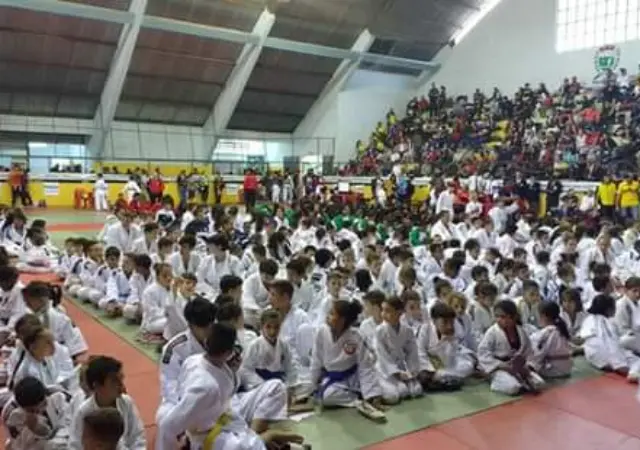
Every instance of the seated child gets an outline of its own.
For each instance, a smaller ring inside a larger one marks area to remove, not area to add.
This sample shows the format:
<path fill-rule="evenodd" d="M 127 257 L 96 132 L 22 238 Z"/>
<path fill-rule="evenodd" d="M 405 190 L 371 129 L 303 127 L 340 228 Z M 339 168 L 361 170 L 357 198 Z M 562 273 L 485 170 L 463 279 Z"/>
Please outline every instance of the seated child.
<path fill-rule="evenodd" d="M 19 318 L 26 312 L 25 304 L 22 295 L 22 290 L 24 286 L 19 280 L 19 272 L 15 267 L 7 266 L 0 266 L 0 345 L 2 345 L 9 336 Z"/>
<path fill-rule="evenodd" d="M 16 328 L 18 337 L 20 341 L 10 359 L 8 366 L 9 372 L 9 378 L 8 383 L 9 389 L 13 389 L 18 382 L 28 376 L 34 377 L 41 381 L 48 389 L 61 390 L 72 390 L 77 387 L 77 380 L 73 367 L 73 363 L 66 348 L 56 343 L 52 333 L 40 324 L 37 318 L 28 314 Z"/>
<path fill-rule="evenodd" d="M 454 323 L 455 330 L 455 334 L 461 344 L 470 350 L 475 351 L 477 346 L 473 333 L 473 326 L 471 318 L 467 312 L 467 300 L 465 296 L 458 292 L 454 292 L 445 298 L 443 303 L 449 305 L 456 313 L 456 319 Z"/>
<path fill-rule="evenodd" d="M 131 290 L 122 309 L 122 315 L 127 321 L 135 323 L 140 323 L 142 319 L 142 311 L 140 303 L 145 289 L 153 283 L 154 279 L 151 269 L 152 262 L 148 255 L 135 255 L 134 262 L 134 272 L 129 281 Z"/>
<path fill-rule="evenodd" d="M 561 311 L 559 316 L 566 322 L 571 338 L 571 343 L 574 354 L 582 352 L 582 347 L 583 341 L 579 334 L 583 323 L 587 315 L 583 310 L 583 308 L 580 290 L 567 288 L 561 291 L 560 298 Z"/>
<path fill-rule="evenodd" d="M 159 263 L 166 263 L 170 264 L 170 257 L 173 251 L 174 242 L 170 239 L 166 237 L 161 237 L 157 242 L 157 252 L 151 254 L 151 259 L 154 264 Z"/>
<path fill-rule="evenodd" d="M 252 389 L 271 379 L 279 379 L 287 384 L 290 404 L 298 399 L 298 393 L 302 397 L 307 396 L 312 392 L 309 386 L 302 387 L 298 382 L 297 360 L 286 342 L 278 338 L 280 330 L 281 320 L 279 313 L 274 310 L 265 310 L 261 316 L 260 321 L 262 334 L 247 345 L 243 355 L 241 370 L 243 385 L 248 389 Z"/>
<path fill-rule="evenodd" d="M 326 324 L 320 327 L 316 335 L 312 353 L 311 372 L 311 379 L 321 405 L 331 406 L 354 407 L 364 416 L 375 421 L 386 421 L 386 417 L 382 410 L 382 390 L 378 381 L 378 375 L 370 352 L 366 348 L 359 332 L 352 326 L 360 315 L 362 308 L 359 303 L 339 300 L 333 303 Z M 411 331 L 406 327 L 406 332 L 412 336 Z M 399 313 L 396 321 L 399 325 Z"/>
<path fill-rule="evenodd" d="M 610 320 L 615 315 L 616 307 L 614 299 L 610 295 L 601 294 L 594 297 L 588 310 L 588 314 L 582 325 L 579 336 L 584 341 L 583 346 L 585 357 L 590 364 L 601 370 L 610 370 L 625 376 L 629 381 L 636 382 L 640 377 L 640 357 L 622 346 L 618 329 L 614 322 Z"/>
<path fill-rule="evenodd" d="M 478 282 L 474 288 L 474 295 L 467 308 L 467 312 L 472 322 L 473 337 L 478 344 L 486 332 L 493 324 L 495 320 L 493 314 L 493 307 L 496 301 L 498 294 L 498 290 L 496 286 L 489 282 Z"/>
<path fill-rule="evenodd" d="M 538 306 L 542 300 L 542 298 L 538 284 L 532 280 L 524 280 L 522 283 L 522 296 L 515 299 L 515 303 L 518 309 L 522 326 L 529 336 L 540 329 L 540 322 L 538 314 Z"/>
<path fill-rule="evenodd" d="M 15 384 L 12 398 L 5 406 L 2 411 L 2 421 L 7 432 L 8 438 L 7 449 L 14 450 L 67 450 L 68 436 L 68 429 L 71 418 L 69 414 L 68 402 L 70 397 L 65 391 L 51 391 L 37 378 L 27 376 Z"/>
<path fill-rule="evenodd" d="M 424 389 L 428 390 L 459 386 L 462 381 L 474 374 L 475 364 L 475 356 L 472 351 L 461 344 L 455 333 L 455 323 L 457 319 L 456 311 L 450 306 L 439 301 L 431 309 L 430 313 L 431 321 L 420 328 L 417 340 L 418 351 L 420 362 L 420 368 L 419 379 Z"/>
<path fill-rule="evenodd" d="M 122 370 L 122 363 L 110 357 L 104 356 L 98 356 L 89 361 L 86 370 L 86 381 L 91 394 L 79 407 L 71 422 L 70 437 L 67 449 L 72 450 L 83 450 L 83 441 L 85 416 L 103 408 L 116 408 L 122 416 L 125 425 L 118 448 L 125 448 L 129 450 L 147 450 L 147 445 L 144 427 L 138 411 L 132 398 L 125 394 L 124 377 Z"/>
<path fill-rule="evenodd" d="M 373 352 L 376 329 L 382 322 L 382 304 L 386 297 L 382 291 L 378 290 L 366 292 L 363 298 L 365 318 L 361 323 L 359 329 L 365 344 L 367 348 Z"/>
<path fill-rule="evenodd" d="M 242 305 L 245 319 L 248 325 L 255 327 L 259 322 L 260 313 L 269 306 L 268 284 L 275 278 L 278 271 L 278 266 L 275 261 L 270 259 L 260 262 L 257 273 L 251 274 L 244 280 L 242 288 Z"/>
<path fill-rule="evenodd" d="M 99 450 L 117 450 L 119 442 L 123 435 L 125 430 L 125 423 L 118 409 L 113 407 L 106 407 L 90 412 L 85 415 L 83 421 L 82 447 L 86 449 Z"/>
<path fill-rule="evenodd" d="M 179 250 L 172 253 L 169 257 L 169 263 L 172 267 L 174 272 L 174 276 L 178 277 L 186 272 L 195 274 L 200 264 L 201 258 L 199 253 L 195 251 L 196 243 L 195 236 L 186 234 L 178 240 Z"/>
<path fill-rule="evenodd" d="M 37 228 L 29 230 L 29 234 L 31 244 L 28 249 L 21 252 L 20 256 L 20 260 L 16 266 L 21 272 L 32 273 L 44 273 L 55 272 L 57 264 L 55 256 L 47 243 L 46 233 L 42 230 Z"/>
<path fill-rule="evenodd" d="M 179 333 L 187 330 L 188 326 L 187 322 L 184 316 L 184 309 L 188 302 L 196 297 L 195 290 L 197 283 L 197 277 L 191 273 L 183 273 L 181 277 L 174 278 L 173 284 L 170 296 L 165 308 L 166 325 L 163 335 L 166 340 L 169 340 Z"/>
<path fill-rule="evenodd" d="M 91 289 L 87 296 L 93 305 L 99 307 L 100 303 L 104 298 L 106 296 L 108 283 L 113 273 L 117 271 L 119 267 L 121 256 L 120 250 L 116 246 L 111 246 L 106 248 L 104 255 L 104 264 L 100 265 L 93 276 L 93 284 Z"/>
<path fill-rule="evenodd" d="M 81 257 L 82 247 L 76 238 L 67 238 L 64 243 L 64 251 L 59 255 L 57 264 L 54 271 L 60 280 L 64 280 L 71 274 L 76 262 Z"/>
<path fill-rule="evenodd" d="M 173 273 L 170 265 L 163 263 L 159 263 L 154 266 L 155 274 L 155 281 L 143 291 L 141 302 L 141 308 L 142 318 L 140 330 L 142 336 L 145 341 L 153 340 L 158 341 L 162 340 L 162 335 L 165 329 L 167 321 L 166 317 L 165 306 L 170 300 L 173 277 Z"/>
<path fill-rule="evenodd" d="M 549 302 L 543 302 L 538 305 L 541 329 L 531 335 L 531 339 L 534 356 L 532 362 L 532 368 L 545 379 L 566 377 L 570 376 L 573 364 L 572 357 L 572 349 L 570 339 L 570 335 L 566 324 L 560 316 L 560 308 L 557 303 Z"/>
<path fill-rule="evenodd" d="M 485 334 L 478 347 L 478 354 L 479 366 L 491 378 L 491 390 L 508 395 L 517 395 L 521 390 L 535 392 L 544 385 L 544 380 L 532 369 L 533 355 L 532 347 L 527 334 L 519 322 L 519 316 L 516 304 L 509 300 L 504 300 L 497 303 L 494 307 L 494 313 L 496 321 Z"/>
<path fill-rule="evenodd" d="M 405 290 L 400 298 L 404 305 L 404 312 L 400 320 L 411 329 L 416 337 L 417 337 L 419 331 L 425 320 L 425 318 L 428 319 L 428 315 L 422 309 L 422 298 L 416 291 L 410 290 Z"/>
<path fill-rule="evenodd" d="M 221 323 L 225 323 L 235 329 L 237 334 L 238 344 L 243 352 L 258 336 L 254 331 L 245 328 L 244 320 L 241 307 L 229 296 L 221 295 L 216 301 L 217 312 L 216 317 L 217 321 Z"/>
<path fill-rule="evenodd" d="M 103 262 L 103 245 L 95 241 L 87 241 L 84 246 L 85 256 L 81 264 L 78 284 L 68 284 L 67 288 L 70 295 L 84 301 L 91 301 L 91 295 L 99 297 L 99 291 L 96 291 L 94 284 L 95 282 L 95 275 L 99 268 Z"/>
<path fill-rule="evenodd" d="M 385 299 L 382 305 L 382 311 L 383 323 L 378 326 L 376 330 L 375 341 L 376 367 L 381 376 L 380 383 L 384 400 L 388 403 L 393 404 L 397 403 L 402 399 L 410 397 L 418 397 L 422 395 L 422 389 L 417 378 L 419 371 L 419 358 L 415 336 L 412 330 L 400 321 L 404 306 L 401 300 L 395 296 Z"/>
<path fill-rule="evenodd" d="M 54 338 L 59 344 L 63 345 L 67 348 L 72 359 L 76 361 L 87 351 L 88 347 L 86 342 L 80 329 L 76 327 L 70 318 L 52 305 L 52 299 L 56 299 L 59 303 L 62 293 L 59 287 L 42 281 L 31 281 L 23 290 L 23 297 L 26 305 L 32 313 L 38 317 L 44 326 L 50 330 Z"/>
<path fill-rule="evenodd" d="M 130 280 L 132 276 L 134 267 L 134 261 L 135 255 L 128 253 L 122 257 L 121 266 L 112 270 L 107 281 L 106 286 L 105 296 L 99 301 L 98 305 L 100 309 L 106 312 L 109 317 L 118 317 L 122 315 L 124 306 L 132 290 L 130 284 Z"/>

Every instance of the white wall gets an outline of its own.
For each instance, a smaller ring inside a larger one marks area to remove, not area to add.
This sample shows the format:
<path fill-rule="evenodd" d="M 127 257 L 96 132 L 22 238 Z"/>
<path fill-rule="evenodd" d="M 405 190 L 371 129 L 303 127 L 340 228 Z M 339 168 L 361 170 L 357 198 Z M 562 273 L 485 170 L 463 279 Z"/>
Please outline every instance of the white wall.
<path fill-rule="evenodd" d="M 525 82 L 535 83 L 546 82 L 548 89 L 556 89 L 565 77 L 575 75 L 583 82 L 591 83 L 595 74 L 594 58 L 596 49 L 562 53 L 556 53 L 556 0 L 503 0 L 453 49 L 447 47 L 437 55 L 436 61 L 443 65 L 432 79 L 427 81 L 418 92 L 427 93 L 432 81 L 446 86 L 450 94 L 469 94 L 479 87 L 489 94 L 496 85 L 505 93 L 512 93 Z M 621 62 L 619 67 L 625 67 L 634 73 L 640 60 L 640 40 L 618 45 L 621 50 Z"/>
<path fill-rule="evenodd" d="M 408 102 L 415 88 L 413 77 L 362 70 L 357 70 L 347 83 L 334 104 L 330 106 L 311 137 L 324 138 L 333 138 L 335 143 L 335 162 L 346 162 L 354 156 L 355 143 L 358 139 L 367 140 L 374 129 L 377 122 L 384 120 L 389 108 L 393 108 L 400 115 L 404 114 Z"/>
<path fill-rule="evenodd" d="M 313 133 L 303 139 L 293 139 L 291 134 L 277 133 L 262 133 L 247 131 L 232 131 L 225 134 L 224 138 L 259 141 L 263 142 L 264 154 L 267 161 L 281 161 L 284 156 L 329 155 L 335 154 L 335 162 L 346 162 L 354 156 L 355 141 L 368 139 L 377 122 L 383 120 L 389 108 L 394 108 L 400 116 L 404 113 L 407 102 L 415 89 L 413 77 L 362 70 L 357 70 L 347 83 L 335 102 L 331 104 Z M 201 127 L 176 126 L 114 121 L 111 133 L 107 136 L 103 156 L 105 160 L 141 159 L 174 160 L 205 160 L 209 158 L 211 140 L 204 135 Z M 0 115 L 0 130 L 25 132 L 91 135 L 93 131 L 93 124 L 91 120 Z"/>
<path fill-rule="evenodd" d="M 198 127 L 175 126 L 114 121 L 111 133 L 107 136 L 103 158 L 112 160 L 123 159 L 158 159 L 177 160 L 206 159 L 209 155 L 203 156 L 204 146 L 202 128 Z M 0 130 L 19 132 L 58 134 L 75 134 L 88 136 L 93 133 L 93 120 L 77 119 L 7 115 L 0 115 Z"/>

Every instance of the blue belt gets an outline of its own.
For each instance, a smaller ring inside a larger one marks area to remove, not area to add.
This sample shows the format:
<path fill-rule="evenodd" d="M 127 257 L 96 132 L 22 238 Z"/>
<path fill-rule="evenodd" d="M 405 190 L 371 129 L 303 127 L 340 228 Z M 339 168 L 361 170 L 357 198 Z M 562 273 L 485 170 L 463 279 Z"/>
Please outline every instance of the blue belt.
<path fill-rule="evenodd" d="M 332 385 L 346 380 L 357 373 L 358 366 L 357 364 L 344 371 L 328 371 L 324 369 L 322 371 L 322 380 L 323 380 L 317 393 L 318 398 L 322 399 L 326 390 Z"/>
<path fill-rule="evenodd" d="M 260 376 L 264 381 L 266 381 L 274 379 L 284 380 L 287 374 L 283 371 L 271 371 L 266 369 L 256 368 L 255 371 L 259 377 Z"/>

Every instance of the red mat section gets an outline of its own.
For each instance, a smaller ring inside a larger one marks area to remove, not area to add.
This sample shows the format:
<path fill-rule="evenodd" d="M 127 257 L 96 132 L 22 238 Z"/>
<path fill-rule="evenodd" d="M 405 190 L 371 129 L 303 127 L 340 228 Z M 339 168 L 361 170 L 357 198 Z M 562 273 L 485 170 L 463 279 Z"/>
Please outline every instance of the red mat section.
<path fill-rule="evenodd" d="M 405 448 L 451 450 L 640 450 L 640 404 L 636 399 L 636 387 L 617 377 L 604 376 L 599 378 L 578 382 L 569 386 L 550 390 L 537 397 L 526 397 L 520 401 L 508 404 L 468 417 L 454 420 L 444 424 L 372 446 L 367 450 L 399 450 Z"/>
<path fill-rule="evenodd" d="M 155 415 L 159 402 L 160 389 L 157 365 L 129 344 L 72 303 L 64 300 L 64 305 L 68 314 L 82 331 L 88 344 L 90 354 L 102 354 L 112 356 L 123 362 L 127 391 L 134 399 L 139 410 L 147 432 L 148 448 L 152 448 L 155 436 Z M 24 284 L 36 279 L 52 282 L 59 282 L 54 274 L 21 274 L 21 280 Z M 0 442 L 4 442 L 3 428 L 0 428 Z"/>
<path fill-rule="evenodd" d="M 72 303 L 64 302 L 68 314 L 82 331 L 87 341 L 91 354 L 103 354 L 115 357 L 124 363 L 125 383 L 129 395 L 133 397 L 139 410 L 147 431 L 148 444 L 150 449 L 155 435 L 155 415 L 159 402 L 160 387 L 157 366 L 148 358 Z"/>
<path fill-rule="evenodd" d="M 103 228 L 104 224 L 98 223 L 57 223 L 55 224 L 47 225 L 47 231 L 52 232 L 79 232 L 94 231 L 98 232 Z"/>

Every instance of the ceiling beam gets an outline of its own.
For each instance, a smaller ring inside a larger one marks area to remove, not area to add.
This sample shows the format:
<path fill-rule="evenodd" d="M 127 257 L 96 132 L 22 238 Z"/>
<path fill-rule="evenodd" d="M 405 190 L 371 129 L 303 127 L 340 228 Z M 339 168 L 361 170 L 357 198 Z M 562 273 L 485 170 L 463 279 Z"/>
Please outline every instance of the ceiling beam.
<path fill-rule="evenodd" d="M 94 131 L 89 141 L 88 149 L 91 156 L 99 160 L 103 158 L 106 141 L 112 126 L 136 45 L 144 14 L 147 7 L 147 0 L 131 0 L 129 11 L 134 15 L 134 21 L 122 27 L 118 44 L 112 60 L 108 75 L 102 92 L 100 101 L 94 117 Z"/>
<path fill-rule="evenodd" d="M 258 18 L 252 30 L 252 36 L 260 36 L 258 44 L 246 43 L 223 89 L 218 98 L 209 117 L 204 125 L 204 133 L 205 149 L 208 149 L 208 153 L 201 156 L 207 156 L 209 160 L 213 157 L 219 138 L 226 129 L 239 102 L 255 66 L 261 54 L 265 42 L 275 22 L 275 15 L 265 9 Z"/>
<path fill-rule="evenodd" d="M 285 51 L 342 60 L 361 61 L 388 66 L 422 70 L 438 67 L 437 63 L 416 60 L 336 48 L 273 37 L 269 37 L 263 42 L 264 47 Z M 133 22 L 135 15 L 129 12 L 119 11 L 107 8 L 72 3 L 56 0 L 0 0 L 0 6 L 5 6 L 103 21 L 125 24 L 129 24 Z M 250 44 L 257 45 L 261 40 L 259 35 L 230 29 L 198 24 L 161 17 L 145 16 L 142 21 L 143 28 L 170 32 L 243 44 Z"/>
<path fill-rule="evenodd" d="M 310 138 L 314 133 L 318 125 L 329 109 L 335 102 L 339 94 L 358 68 L 361 61 L 353 61 L 348 59 L 344 59 L 335 71 L 332 77 L 324 87 L 321 93 L 303 119 L 296 128 L 293 134 L 295 138 Z M 368 30 L 364 30 L 358 37 L 351 48 L 351 51 L 360 52 L 367 52 L 376 38 Z M 308 149 L 309 152 L 313 152 L 319 149 Z"/>

